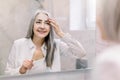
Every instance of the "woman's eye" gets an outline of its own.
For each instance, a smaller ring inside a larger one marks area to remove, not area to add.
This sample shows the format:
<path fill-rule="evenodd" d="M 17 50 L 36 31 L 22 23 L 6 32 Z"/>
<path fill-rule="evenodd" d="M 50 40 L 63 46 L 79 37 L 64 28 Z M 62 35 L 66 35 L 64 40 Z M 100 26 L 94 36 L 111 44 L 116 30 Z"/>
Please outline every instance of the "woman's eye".
<path fill-rule="evenodd" d="M 50 24 L 48 22 L 44 24 Z"/>
<path fill-rule="evenodd" d="M 35 22 L 38 23 L 42 23 L 40 22 Z"/>
<path fill-rule="evenodd" d="M 51 24 L 49 22 L 45 22 L 45 24 Z"/>

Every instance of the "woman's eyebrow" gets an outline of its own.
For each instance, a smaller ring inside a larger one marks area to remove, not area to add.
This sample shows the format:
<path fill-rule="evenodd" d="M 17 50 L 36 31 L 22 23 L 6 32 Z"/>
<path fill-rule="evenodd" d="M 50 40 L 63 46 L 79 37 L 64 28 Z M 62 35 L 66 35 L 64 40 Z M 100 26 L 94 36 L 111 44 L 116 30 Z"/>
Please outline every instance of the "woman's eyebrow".
<path fill-rule="evenodd" d="M 50 22 L 48 20 L 44 20 L 45 23 L 46 22 Z M 43 20 L 39 19 L 36 21 L 43 21 Z"/>
<path fill-rule="evenodd" d="M 44 20 L 38 19 L 36 20 L 38 21 L 42 21 Z"/>

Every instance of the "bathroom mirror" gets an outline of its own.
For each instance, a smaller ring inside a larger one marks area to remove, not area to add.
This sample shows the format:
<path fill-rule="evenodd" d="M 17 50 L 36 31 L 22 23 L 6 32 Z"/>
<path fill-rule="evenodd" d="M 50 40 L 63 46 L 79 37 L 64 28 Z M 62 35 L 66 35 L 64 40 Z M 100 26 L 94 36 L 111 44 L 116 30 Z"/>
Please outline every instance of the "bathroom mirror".
<path fill-rule="evenodd" d="M 61 65 L 62 71 L 74 70 L 81 69 L 92 68 L 93 64 L 93 60 L 95 56 L 95 0 L 53 0 L 1 0 L 0 3 L 0 74 L 1 76 L 4 75 L 4 72 L 6 64 L 10 50 L 13 44 L 13 41 L 20 38 L 25 37 L 25 36 L 27 33 L 28 28 L 30 21 L 31 18 L 34 13 L 38 8 L 43 9 L 44 9 L 50 12 L 51 14 L 58 22 L 63 31 L 66 32 L 70 33 L 71 35 L 81 43 L 86 51 L 86 56 L 82 59 L 71 58 L 62 56 L 61 59 Z M 78 14 L 77 12 L 78 10 Z"/>

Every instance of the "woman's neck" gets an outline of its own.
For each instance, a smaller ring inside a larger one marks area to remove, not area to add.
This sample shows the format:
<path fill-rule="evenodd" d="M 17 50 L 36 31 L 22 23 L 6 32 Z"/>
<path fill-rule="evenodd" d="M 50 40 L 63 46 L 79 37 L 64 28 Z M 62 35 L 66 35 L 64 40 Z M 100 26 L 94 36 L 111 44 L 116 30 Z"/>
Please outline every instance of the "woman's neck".
<path fill-rule="evenodd" d="M 44 39 L 40 38 L 34 36 L 33 38 L 33 42 L 37 48 L 39 48 L 43 45 L 44 41 Z"/>

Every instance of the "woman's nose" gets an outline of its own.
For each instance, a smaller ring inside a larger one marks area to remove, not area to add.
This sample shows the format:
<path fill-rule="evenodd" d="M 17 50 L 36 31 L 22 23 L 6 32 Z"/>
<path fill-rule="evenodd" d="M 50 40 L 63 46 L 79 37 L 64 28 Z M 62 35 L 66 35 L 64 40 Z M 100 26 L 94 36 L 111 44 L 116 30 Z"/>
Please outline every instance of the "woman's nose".
<path fill-rule="evenodd" d="M 45 28 L 45 24 L 43 22 L 40 26 L 41 28 Z"/>

